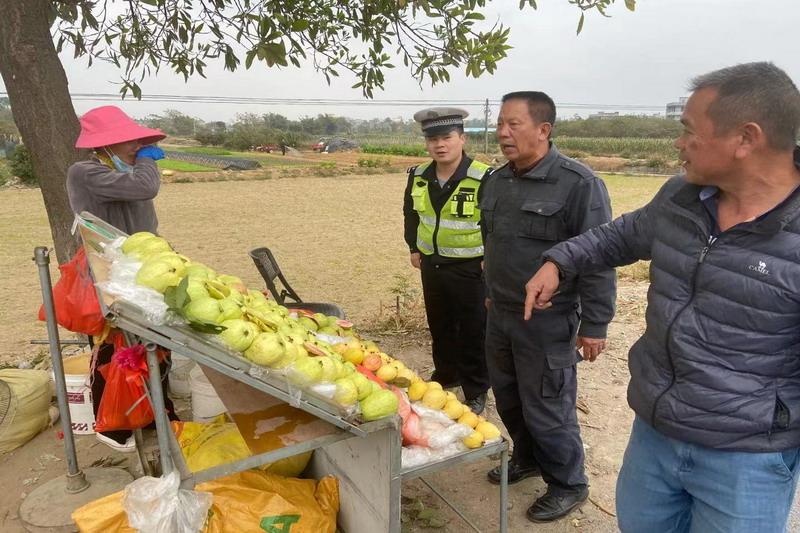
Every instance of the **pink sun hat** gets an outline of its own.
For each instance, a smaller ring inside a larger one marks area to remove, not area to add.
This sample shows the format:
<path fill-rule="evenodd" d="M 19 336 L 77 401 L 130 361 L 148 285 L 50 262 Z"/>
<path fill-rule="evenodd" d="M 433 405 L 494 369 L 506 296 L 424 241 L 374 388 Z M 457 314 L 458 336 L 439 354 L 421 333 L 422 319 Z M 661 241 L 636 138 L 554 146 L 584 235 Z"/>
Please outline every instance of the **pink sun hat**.
<path fill-rule="evenodd" d="M 101 106 L 86 112 L 80 119 L 81 131 L 75 145 L 76 148 L 97 148 L 135 140 L 139 140 L 144 144 L 152 144 L 163 139 L 167 136 L 161 130 L 148 128 L 138 124 L 119 108 L 115 106 Z"/>

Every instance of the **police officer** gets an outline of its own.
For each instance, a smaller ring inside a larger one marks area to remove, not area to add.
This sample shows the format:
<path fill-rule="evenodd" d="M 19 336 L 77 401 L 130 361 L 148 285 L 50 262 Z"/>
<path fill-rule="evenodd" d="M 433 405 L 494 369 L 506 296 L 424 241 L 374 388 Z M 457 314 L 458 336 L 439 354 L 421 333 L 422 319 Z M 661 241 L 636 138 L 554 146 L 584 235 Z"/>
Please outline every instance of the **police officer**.
<path fill-rule="evenodd" d="M 536 312 L 530 321 L 523 320 L 525 284 L 542 264 L 541 255 L 551 246 L 611 220 L 610 202 L 604 183 L 585 166 L 561 154 L 549 139 L 555 119 L 555 104 L 544 92 L 512 92 L 503 97 L 497 125 L 498 142 L 508 162 L 484 180 L 480 201 L 485 247 L 485 271 L 488 311 L 486 337 L 487 362 L 498 411 L 515 445 L 509 467 L 509 484 L 539 473 L 548 485 L 547 491 L 530 506 L 526 516 L 533 522 L 546 522 L 565 516 L 588 499 L 588 484 L 584 469 L 584 453 L 576 414 L 577 362 L 582 358 L 593 361 L 604 348 L 607 326 L 613 316 L 615 297 L 615 272 L 608 270 L 562 285 L 550 308 Z M 488 472 L 489 481 L 500 483 L 499 467 Z"/>
<path fill-rule="evenodd" d="M 439 382 L 445 388 L 461 385 L 467 406 L 478 415 L 484 410 L 489 382 L 484 352 L 485 294 L 482 278 L 483 245 L 479 226 L 480 212 L 477 206 L 478 191 L 481 181 L 490 169 L 487 165 L 473 160 L 464 153 L 465 137 L 462 123 L 468 112 L 455 108 L 429 108 L 416 113 L 413 118 L 420 123 L 432 161 L 410 168 L 404 199 L 404 218 L 405 240 L 409 247 L 411 265 L 421 270 L 424 300 L 432 342 L 432 352 L 435 369 L 430 379 Z"/>

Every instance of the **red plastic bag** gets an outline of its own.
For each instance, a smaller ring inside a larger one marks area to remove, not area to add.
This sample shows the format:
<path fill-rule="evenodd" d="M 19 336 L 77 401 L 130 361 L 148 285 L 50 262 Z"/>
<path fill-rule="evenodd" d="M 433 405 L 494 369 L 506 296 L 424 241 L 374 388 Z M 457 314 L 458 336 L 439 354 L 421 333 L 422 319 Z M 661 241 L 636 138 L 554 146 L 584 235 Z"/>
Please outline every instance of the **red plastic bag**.
<path fill-rule="evenodd" d="M 82 246 L 71 260 L 64 264 L 59 266 L 61 276 L 54 286 L 53 291 L 56 319 L 59 325 L 71 331 L 91 335 L 98 335 L 102 333 L 105 325 L 105 319 L 101 311 L 94 285 L 89 271 L 87 259 Z M 42 321 L 46 321 L 44 306 L 39 309 L 38 318 Z"/>
<path fill-rule="evenodd" d="M 111 362 L 98 368 L 106 382 L 105 388 L 98 409 L 95 428 L 97 432 L 126 429 L 137 429 L 147 426 L 154 420 L 154 416 L 151 404 L 147 396 L 146 383 L 148 372 L 146 361 L 146 351 L 143 345 L 137 345 L 132 347 L 119 350 L 112 356 Z"/>

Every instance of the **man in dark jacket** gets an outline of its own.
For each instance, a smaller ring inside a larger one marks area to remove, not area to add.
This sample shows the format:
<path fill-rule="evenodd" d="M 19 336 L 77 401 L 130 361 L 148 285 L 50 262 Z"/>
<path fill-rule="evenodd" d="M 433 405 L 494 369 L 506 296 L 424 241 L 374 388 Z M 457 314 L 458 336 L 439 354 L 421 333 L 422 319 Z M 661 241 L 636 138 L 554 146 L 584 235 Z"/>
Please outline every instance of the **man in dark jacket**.
<path fill-rule="evenodd" d="M 628 400 L 636 416 L 617 485 L 617 511 L 622 532 L 660 531 L 783 532 L 800 470 L 800 170 L 800 148 L 795 146 L 800 123 L 800 93 L 787 74 L 770 63 L 749 63 L 718 70 L 696 78 L 681 120 L 685 130 L 676 142 L 686 173 L 670 180 L 647 206 L 550 249 L 545 255 L 547 262 L 527 284 L 526 315 L 548 306 L 557 287 L 579 273 L 651 259 L 646 331 L 630 350 Z"/>
<path fill-rule="evenodd" d="M 585 359 L 593 361 L 604 348 L 607 326 L 613 316 L 615 296 L 615 276 L 612 268 L 583 277 L 563 288 L 552 308 L 542 312 L 536 321 L 526 322 L 522 320 L 525 283 L 541 264 L 542 254 L 557 243 L 611 220 L 610 202 L 604 183 L 582 164 L 559 153 L 549 138 L 555 118 L 555 105 L 547 94 L 534 91 L 505 94 L 498 119 L 497 130 L 499 144 L 509 163 L 491 174 L 482 184 L 480 198 L 485 249 L 485 273 L 488 313 L 486 339 L 487 366 L 499 414 L 513 441 L 514 448 L 509 467 L 509 484 L 540 472 L 549 489 L 535 501 L 526 514 L 534 522 L 552 521 L 569 513 L 588 499 L 588 483 L 584 470 L 584 453 L 576 413 L 578 345 Z M 488 473 L 490 482 L 500 483 L 499 466 Z"/>

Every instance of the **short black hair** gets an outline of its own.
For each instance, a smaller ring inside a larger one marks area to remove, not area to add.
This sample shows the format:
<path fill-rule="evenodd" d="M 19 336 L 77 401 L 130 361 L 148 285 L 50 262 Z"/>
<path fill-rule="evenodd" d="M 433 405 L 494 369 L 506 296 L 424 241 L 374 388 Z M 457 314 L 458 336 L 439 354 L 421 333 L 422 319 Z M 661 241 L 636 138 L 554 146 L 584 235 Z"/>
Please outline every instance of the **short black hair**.
<path fill-rule="evenodd" d="M 502 98 L 502 103 L 512 100 L 523 100 L 527 102 L 531 118 L 537 123 L 547 122 L 554 126 L 556 119 L 556 107 L 554 102 L 546 93 L 538 91 L 518 91 L 505 94 Z"/>
<path fill-rule="evenodd" d="M 792 150 L 796 144 L 798 131 L 800 127 L 800 93 L 787 73 L 770 62 L 755 62 L 740 64 L 710 72 L 693 79 L 690 90 L 694 92 L 706 88 L 716 89 L 718 93 L 714 101 L 710 104 L 708 112 L 716 131 L 724 133 L 741 124 L 748 122 L 757 123 L 765 133 L 769 147 L 778 150 Z"/>

